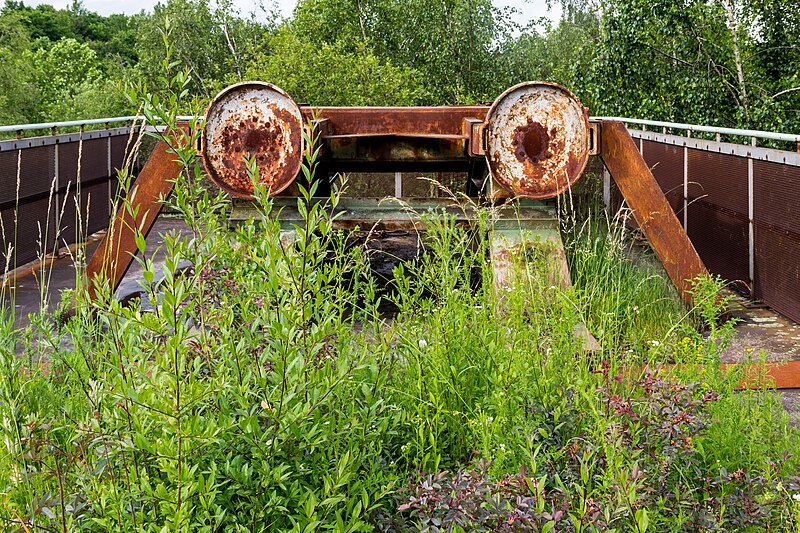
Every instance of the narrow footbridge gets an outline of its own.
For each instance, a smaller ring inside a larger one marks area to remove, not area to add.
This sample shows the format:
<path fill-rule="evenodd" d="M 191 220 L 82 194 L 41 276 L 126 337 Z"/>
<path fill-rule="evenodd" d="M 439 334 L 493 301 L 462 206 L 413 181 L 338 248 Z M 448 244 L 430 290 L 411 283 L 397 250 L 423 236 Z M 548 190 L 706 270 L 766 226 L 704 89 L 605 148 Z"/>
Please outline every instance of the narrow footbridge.
<path fill-rule="evenodd" d="M 670 204 L 707 268 L 738 286 L 742 290 L 794 320 L 800 322 L 800 135 L 731 129 L 623 118 L 597 117 L 624 122 Z M 7 283 L 25 266 L 85 240 L 88 236 L 107 227 L 120 193 L 119 171 L 125 170 L 135 176 L 148 152 L 148 142 L 141 143 L 142 121 L 140 117 L 119 117 L 71 122 L 2 126 L 0 133 L 10 139 L 0 141 L 0 254 Z M 604 171 L 604 199 L 610 210 L 625 207 L 609 173 Z M 389 184 L 388 194 L 403 196 L 403 177 L 399 172 Z M 603 168 L 600 160 L 588 168 Z"/>

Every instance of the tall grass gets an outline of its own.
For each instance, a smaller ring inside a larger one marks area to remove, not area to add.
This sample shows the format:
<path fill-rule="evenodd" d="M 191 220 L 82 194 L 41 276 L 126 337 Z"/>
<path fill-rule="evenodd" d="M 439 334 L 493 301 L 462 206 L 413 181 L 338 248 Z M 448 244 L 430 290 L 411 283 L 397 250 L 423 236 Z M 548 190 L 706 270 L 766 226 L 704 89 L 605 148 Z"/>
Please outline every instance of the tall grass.
<path fill-rule="evenodd" d="M 166 236 L 165 261 L 158 272 L 139 233 L 145 306 L 122 306 L 105 286 L 96 302 L 86 300 L 86 287 L 77 287 L 77 314 L 58 331 L 47 330 L 40 365 L 16 356 L 18 337 L 11 320 L 0 321 L 0 518 L 11 529 L 67 531 L 456 531 L 491 530 L 627 531 L 767 528 L 790 531 L 798 527 L 796 433 L 770 393 L 734 393 L 736 380 L 714 365 L 684 368 L 681 377 L 654 373 L 643 364 L 675 354 L 669 341 L 687 319 L 665 278 L 631 263 L 620 224 L 591 221 L 567 241 L 574 287 L 553 288 L 539 256 L 520 266 L 519 285 L 500 292 L 487 259 L 492 210 L 477 208 L 477 228 L 464 228 L 443 214 L 424 213 L 426 256 L 396 268 L 389 289 L 379 290 L 364 252 L 348 245 L 348 234 L 335 229 L 337 195 L 316 199 L 314 180 L 296 201 L 303 220 L 288 232 L 278 224 L 268 192 L 257 185 L 255 206 L 262 216 L 234 228 L 227 228 L 228 201 L 201 188 L 202 171 L 194 164 L 197 123 L 186 130 L 174 128 L 167 140 L 184 168 L 172 202 L 191 228 L 190 237 Z M 144 113 L 151 121 L 174 126 L 176 102 L 189 78 L 179 73 L 170 79 L 172 99 L 145 98 Z M 604 352 L 587 355 L 573 330 L 582 321 L 599 337 Z M 317 154 L 309 137 L 304 171 L 313 179 Z M 391 320 L 381 311 L 384 297 L 392 300 L 398 311 Z M 183 259 L 195 265 L 189 272 L 178 268 Z"/>
<path fill-rule="evenodd" d="M 613 219 L 603 211 L 594 211 L 577 223 L 573 222 L 563 231 L 572 280 L 576 290 L 576 305 L 585 318 L 587 327 L 598 339 L 606 354 L 619 354 L 627 351 L 638 352 L 669 342 L 675 323 L 693 320 L 686 312 L 676 291 L 652 253 L 638 248 L 627 227 L 628 210 L 620 210 Z"/>

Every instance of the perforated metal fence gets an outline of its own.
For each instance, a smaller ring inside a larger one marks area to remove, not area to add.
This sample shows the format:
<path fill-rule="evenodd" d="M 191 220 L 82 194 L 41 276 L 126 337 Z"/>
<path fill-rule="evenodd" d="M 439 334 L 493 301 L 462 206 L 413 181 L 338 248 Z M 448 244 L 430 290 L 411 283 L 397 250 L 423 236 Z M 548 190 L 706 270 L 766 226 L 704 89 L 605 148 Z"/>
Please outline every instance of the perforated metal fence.
<path fill-rule="evenodd" d="M 117 170 L 125 167 L 128 148 L 137 130 L 128 127 L 99 130 L 4 141 L 0 141 L 0 255 L 4 273 L 54 252 L 63 247 L 84 241 L 89 235 L 107 227 L 113 202 L 118 190 Z"/>
<path fill-rule="evenodd" d="M 800 153 L 631 129 L 632 136 L 637 139 L 644 157 L 699 254 L 710 271 L 725 278 L 795 321 L 800 321 Z"/>

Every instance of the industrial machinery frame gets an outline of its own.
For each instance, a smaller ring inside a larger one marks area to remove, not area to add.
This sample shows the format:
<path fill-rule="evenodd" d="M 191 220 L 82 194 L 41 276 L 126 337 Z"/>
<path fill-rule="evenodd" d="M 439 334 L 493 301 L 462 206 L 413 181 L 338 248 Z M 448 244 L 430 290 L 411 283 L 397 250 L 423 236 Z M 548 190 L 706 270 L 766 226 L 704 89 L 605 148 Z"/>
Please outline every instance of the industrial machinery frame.
<path fill-rule="evenodd" d="M 516 198 L 540 200 L 554 197 L 571 187 L 584 170 L 589 155 L 600 155 L 673 283 L 688 304 L 691 300 L 691 282 L 707 272 L 624 125 L 614 120 L 589 121 L 588 112 L 571 92 L 553 83 L 529 82 L 512 87 L 490 105 L 433 107 L 325 107 L 297 106 L 284 91 L 267 83 L 249 82 L 227 88 L 210 103 L 203 129 L 201 152 L 208 176 L 224 190 L 239 198 L 252 198 L 253 184 L 247 170 L 247 160 L 258 168 L 259 180 L 274 194 L 292 195 L 290 186 L 298 175 L 308 139 L 315 138 L 321 148 L 317 173 L 324 177 L 343 171 L 432 170 L 463 171 L 467 176 L 466 193 L 493 203 L 509 202 Z M 137 233 L 148 233 L 182 171 L 164 140 L 158 143 L 127 197 L 129 208 L 118 209 L 107 234 L 87 266 L 90 297 L 96 297 L 98 287 L 105 283 L 114 291 L 130 265 L 137 250 L 135 239 Z M 184 127 L 165 135 L 187 139 L 192 137 Z"/>

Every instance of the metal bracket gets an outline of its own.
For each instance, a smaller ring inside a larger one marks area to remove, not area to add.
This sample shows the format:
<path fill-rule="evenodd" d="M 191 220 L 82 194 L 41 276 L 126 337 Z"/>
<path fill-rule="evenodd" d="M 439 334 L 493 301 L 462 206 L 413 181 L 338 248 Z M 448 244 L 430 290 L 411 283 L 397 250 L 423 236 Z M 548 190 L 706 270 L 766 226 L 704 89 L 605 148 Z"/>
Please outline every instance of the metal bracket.
<path fill-rule="evenodd" d="M 600 155 L 601 151 L 601 138 L 600 138 L 602 129 L 600 122 L 590 122 L 589 127 L 589 155 Z"/>
<path fill-rule="evenodd" d="M 476 118 L 464 118 L 462 121 L 462 134 L 468 138 L 467 150 L 470 157 L 478 157 L 486 155 L 485 125 L 484 121 Z"/>

